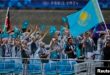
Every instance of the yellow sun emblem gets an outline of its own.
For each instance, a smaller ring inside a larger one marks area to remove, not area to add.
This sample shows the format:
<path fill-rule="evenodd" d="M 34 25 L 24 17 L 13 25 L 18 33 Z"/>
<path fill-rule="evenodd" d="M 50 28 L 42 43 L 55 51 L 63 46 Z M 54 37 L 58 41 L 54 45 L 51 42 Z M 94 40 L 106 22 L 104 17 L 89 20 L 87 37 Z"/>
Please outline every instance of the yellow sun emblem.
<path fill-rule="evenodd" d="M 88 22 L 89 21 L 86 21 L 90 19 L 90 15 L 85 11 L 84 11 L 80 14 L 78 23 L 82 26 L 86 26 Z"/>
<path fill-rule="evenodd" d="M 82 21 L 86 21 L 86 20 L 88 17 L 88 13 L 86 12 L 82 12 L 80 16 L 80 18 Z"/>

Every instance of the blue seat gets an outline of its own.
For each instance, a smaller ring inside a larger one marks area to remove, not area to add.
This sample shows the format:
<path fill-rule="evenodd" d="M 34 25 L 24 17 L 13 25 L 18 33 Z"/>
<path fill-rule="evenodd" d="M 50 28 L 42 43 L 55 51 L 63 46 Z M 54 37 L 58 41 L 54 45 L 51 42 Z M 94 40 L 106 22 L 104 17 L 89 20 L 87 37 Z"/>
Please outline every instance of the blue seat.
<path fill-rule="evenodd" d="M 56 52 L 58 51 L 53 51 L 52 53 L 51 51 L 50 58 L 54 60 L 56 59 L 59 59 L 60 57 L 58 53 Z"/>
<path fill-rule="evenodd" d="M 0 73 L 12 73 L 14 70 L 15 66 L 15 62 L 13 61 L 0 61 Z"/>
<path fill-rule="evenodd" d="M 58 67 L 57 68 L 59 72 L 60 75 L 73 75 L 74 71 L 69 61 L 67 60 L 62 60 L 58 62 Z"/>
<path fill-rule="evenodd" d="M 23 69 L 22 63 L 15 63 L 16 66 L 15 67 L 13 73 L 18 74 L 22 73 Z"/>
<path fill-rule="evenodd" d="M 29 74 L 41 74 L 41 64 L 39 63 L 35 63 L 33 64 L 28 64 L 27 70 Z"/>
<path fill-rule="evenodd" d="M 15 65 L 15 62 L 13 61 L 5 61 L 4 64 L 6 69 L 14 69 Z"/>
<path fill-rule="evenodd" d="M 57 65 L 56 61 L 52 61 L 54 62 L 49 63 L 51 62 L 45 64 L 44 69 L 44 71 L 45 75 L 57 75 Z"/>
<path fill-rule="evenodd" d="M 3 62 L 0 61 L 0 73 L 7 73 L 6 69 L 5 71 L 5 66 Z"/>

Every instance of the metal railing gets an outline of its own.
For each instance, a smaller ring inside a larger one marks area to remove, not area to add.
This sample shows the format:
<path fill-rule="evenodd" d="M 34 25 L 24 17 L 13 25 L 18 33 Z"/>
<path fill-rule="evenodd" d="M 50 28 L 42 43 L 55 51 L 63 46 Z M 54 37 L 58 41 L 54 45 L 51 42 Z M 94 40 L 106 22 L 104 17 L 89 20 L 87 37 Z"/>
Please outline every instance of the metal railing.
<path fill-rule="evenodd" d="M 82 60 L 66 59 L 54 59 L 56 60 L 52 59 L 54 60 L 48 59 L 27 59 L 17 58 L 13 58 L 6 57 L 4 58 L 0 58 L 0 74 L 2 75 L 6 74 L 11 75 L 17 75 L 15 74 L 20 75 L 95 75 L 95 68 L 98 67 L 103 67 L 103 63 L 107 61 L 106 60 L 104 61 L 105 60 L 98 61 L 100 60 Z M 25 62 L 21 62 L 24 60 L 29 60 Z M 79 62 L 76 62 L 77 61 Z"/>

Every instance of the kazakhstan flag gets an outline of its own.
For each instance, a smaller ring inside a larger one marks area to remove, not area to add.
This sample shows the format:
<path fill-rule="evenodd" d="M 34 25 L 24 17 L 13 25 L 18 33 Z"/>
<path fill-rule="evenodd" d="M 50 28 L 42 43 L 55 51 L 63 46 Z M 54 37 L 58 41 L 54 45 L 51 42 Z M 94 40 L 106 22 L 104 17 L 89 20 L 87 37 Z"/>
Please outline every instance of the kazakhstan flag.
<path fill-rule="evenodd" d="M 103 18 L 102 13 L 101 13 L 99 5 L 97 0 L 90 0 L 86 6 L 81 10 L 75 13 L 71 14 L 67 16 L 68 22 L 70 29 L 69 29 L 72 36 L 76 37 L 84 33 L 89 30 L 93 27 L 104 21 Z"/>

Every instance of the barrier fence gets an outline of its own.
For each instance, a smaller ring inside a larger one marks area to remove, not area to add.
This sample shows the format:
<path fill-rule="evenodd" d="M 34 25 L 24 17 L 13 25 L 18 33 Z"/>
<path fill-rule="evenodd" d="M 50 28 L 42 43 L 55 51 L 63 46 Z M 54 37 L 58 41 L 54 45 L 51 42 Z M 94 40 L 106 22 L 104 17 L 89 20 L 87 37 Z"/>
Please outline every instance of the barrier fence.
<path fill-rule="evenodd" d="M 93 60 L 81 60 L 65 59 L 59 59 L 55 60 L 47 59 L 30 59 L 14 58 L 0 58 L 0 75 L 95 75 L 95 68 L 98 67 L 104 67 L 104 65 L 103 65 L 105 61 Z M 22 62 L 23 59 L 23 61 L 25 60 L 26 62 Z"/>

